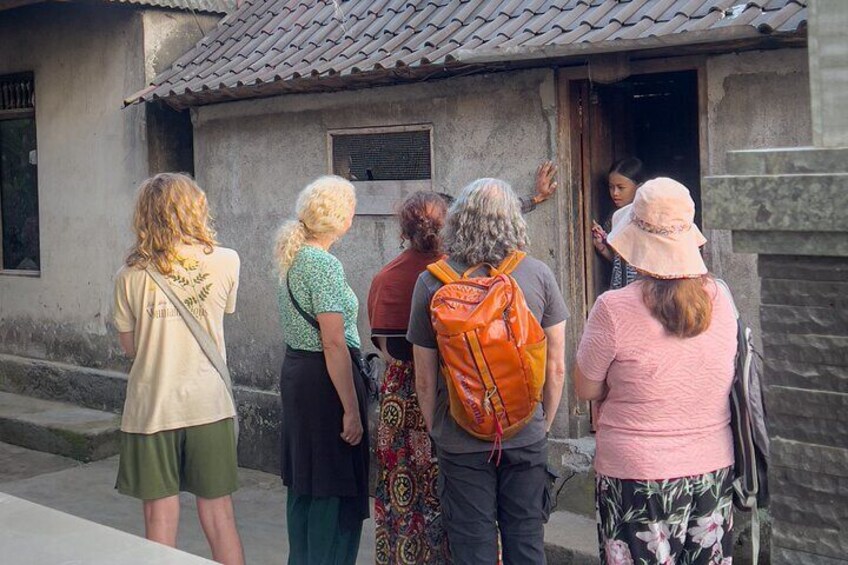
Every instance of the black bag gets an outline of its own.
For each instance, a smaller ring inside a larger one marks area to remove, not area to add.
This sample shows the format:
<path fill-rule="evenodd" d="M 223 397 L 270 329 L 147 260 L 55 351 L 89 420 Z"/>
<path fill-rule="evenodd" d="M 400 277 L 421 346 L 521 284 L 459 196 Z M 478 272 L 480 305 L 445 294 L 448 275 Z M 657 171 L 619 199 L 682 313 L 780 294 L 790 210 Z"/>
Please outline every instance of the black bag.
<path fill-rule="evenodd" d="M 359 350 L 350 348 L 354 366 L 358 371 L 365 384 L 366 393 L 369 403 L 373 403 L 377 401 L 379 396 L 380 376 L 382 373 L 379 354 L 371 353 L 363 356 Z"/>
<path fill-rule="evenodd" d="M 762 358 L 753 346 L 751 329 L 741 320 L 728 286 L 721 280 L 716 281 L 730 299 L 737 321 L 737 352 L 735 362 L 735 373 L 730 396 L 731 426 L 733 436 L 735 465 L 734 463 L 733 504 L 737 510 L 752 513 L 752 528 L 753 564 L 757 564 L 759 549 L 759 523 L 757 509 L 767 507 L 769 500 L 768 475 L 770 445 L 766 421 L 766 410 L 763 395 Z"/>
<path fill-rule="evenodd" d="M 369 403 L 373 403 L 379 398 L 379 356 L 374 353 L 369 354 L 363 357 L 359 349 L 349 348 L 354 372 L 358 374 L 365 384 L 366 397 Z M 320 326 L 317 320 L 302 308 L 293 295 L 288 279 L 286 279 L 287 290 L 292 304 L 301 317 L 305 320 L 313 327 L 320 332 Z"/>
<path fill-rule="evenodd" d="M 763 397 L 762 368 L 762 358 L 754 349 L 752 341 L 752 332 L 740 318 L 728 287 L 724 281 L 718 280 L 720 286 L 731 300 L 737 319 L 737 352 L 735 366 L 735 374 L 730 396 L 731 408 L 731 425 L 733 433 L 735 462 L 734 505 L 740 511 L 750 511 L 758 507 L 763 508 L 768 505 L 769 497 L 767 474 L 769 461 L 769 451 L 770 445 L 766 421 L 766 411 Z"/>

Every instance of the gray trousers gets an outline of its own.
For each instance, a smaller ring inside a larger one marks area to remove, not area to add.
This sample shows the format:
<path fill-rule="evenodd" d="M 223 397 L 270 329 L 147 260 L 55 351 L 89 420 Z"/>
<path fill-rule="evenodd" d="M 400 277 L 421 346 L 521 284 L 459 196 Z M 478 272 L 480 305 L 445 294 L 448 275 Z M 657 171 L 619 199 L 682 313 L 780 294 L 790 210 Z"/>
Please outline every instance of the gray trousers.
<path fill-rule="evenodd" d="M 489 461 L 489 453 L 452 454 L 439 450 L 439 490 L 443 522 L 448 535 L 454 565 L 496 565 L 498 558 L 498 529 L 501 535 L 504 565 L 532 565 L 545 563 L 544 544 L 544 527 L 553 505 L 553 475 L 547 471 L 548 445 L 545 439 L 530 446 L 504 450 L 499 465 L 495 463 L 496 456 Z"/>

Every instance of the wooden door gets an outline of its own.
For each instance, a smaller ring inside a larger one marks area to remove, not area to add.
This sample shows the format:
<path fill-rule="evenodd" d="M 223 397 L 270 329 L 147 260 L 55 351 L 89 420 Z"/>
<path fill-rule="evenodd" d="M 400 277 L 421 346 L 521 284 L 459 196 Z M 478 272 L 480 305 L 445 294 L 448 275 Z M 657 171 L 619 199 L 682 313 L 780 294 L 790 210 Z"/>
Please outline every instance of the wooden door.
<path fill-rule="evenodd" d="M 596 253 L 592 244 L 591 229 L 593 219 L 603 223 L 612 210 L 607 189 L 607 172 L 614 159 L 627 155 L 626 150 L 631 141 L 628 127 L 616 127 L 627 123 L 623 118 L 628 111 L 627 98 L 620 90 L 594 87 L 585 79 L 570 76 L 564 72 L 559 76 L 559 127 L 560 167 L 569 189 L 566 200 L 565 218 L 570 236 L 565 249 L 569 305 L 573 311 L 569 327 L 567 351 L 571 368 L 587 316 L 598 295 L 608 287 L 610 265 Z M 569 413 L 570 437 L 579 437 L 588 434 L 591 428 L 589 403 L 579 401 L 572 393 L 573 385 L 570 381 L 567 388 Z"/>

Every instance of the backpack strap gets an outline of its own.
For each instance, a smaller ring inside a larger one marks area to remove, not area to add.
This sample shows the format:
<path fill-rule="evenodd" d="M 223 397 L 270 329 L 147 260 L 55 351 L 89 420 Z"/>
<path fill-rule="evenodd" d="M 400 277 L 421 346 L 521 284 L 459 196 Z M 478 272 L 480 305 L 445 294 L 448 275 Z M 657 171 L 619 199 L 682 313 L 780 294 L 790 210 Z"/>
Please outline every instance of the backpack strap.
<path fill-rule="evenodd" d="M 726 282 L 721 279 L 716 278 L 715 281 L 717 285 L 730 301 L 736 319 L 740 319 L 740 315 L 729 287 Z"/>
<path fill-rule="evenodd" d="M 461 276 L 448 264 L 446 260 L 442 259 L 435 263 L 433 263 L 427 266 L 427 270 L 435 277 L 444 284 L 455 282 L 461 279 Z"/>
<path fill-rule="evenodd" d="M 498 273 L 507 275 L 514 271 L 520 263 L 526 256 L 525 252 L 516 250 L 504 259 L 501 263 L 495 270 Z"/>
<path fill-rule="evenodd" d="M 483 267 L 488 267 L 491 276 L 495 276 L 501 274 L 509 275 L 526 256 L 526 253 L 521 251 L 515 251 L 509 255 L 496 267 L 487 262 L 481 263 L 468 268 L 462 275 L 463 279 L 468 278 L 476 271 Z"/>

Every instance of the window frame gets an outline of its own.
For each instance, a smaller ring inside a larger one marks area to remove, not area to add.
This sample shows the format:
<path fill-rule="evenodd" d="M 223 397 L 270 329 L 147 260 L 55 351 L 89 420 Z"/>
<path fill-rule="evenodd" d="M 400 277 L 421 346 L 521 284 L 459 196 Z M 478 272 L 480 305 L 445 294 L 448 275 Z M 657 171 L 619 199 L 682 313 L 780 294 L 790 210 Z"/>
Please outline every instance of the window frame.
<path fill-rule="evenodd" d="M 326 134 L 327 154 L 327 170 L 330 175 L 335 174 L 333 158 L 334 137 L 348 135 L 372 135 L 411 132 L 427 132 L 429 138 L 430 164 L 429 179 L 417 180 L 382 180 L 378 181 L 358 180 L 349 181 L 357 188 L 357 216 L 390 216 L 395 214 L 395 205 L 414 192 L 419 191 L 433 191 L 435 163 L 433 125 L 429 123 L 398 124 L 396 125 L 329 129 Z M 386 193 L 391 194 L 391 198 L 386 197 Z"/>
<path fill-rule="evenodd" d="M 44 267 L 41 263 L 41 250 L 39 245 L 39 270 L 7 269 L 3 267 L 3 246 L 2 235 L 3 231 L 2 216 L 2 212 L 0 215 L 0 276 L 19 277 L 40 278 Z M 32 107 L 4 110 L 0 108 L 0 121 L 14 120 L 18 119 L 31 118 L 36 129 L 36 158 L 38 158 L 38 138 L 35 102 Z M 33 72 L 19 72 L 0 75 L 0 79 L 7 79 L 17 77 L 27 77 L 32 80 L 34 92 L 35 76 Z M 40 204 L 38 208 L 39 240 L 40 245 L 41 240 L 41 208 Z M 36 193 L 39 186 L 37 168 L 36 170 Z M 2 192 L 0 192 L 0 213 L 2 211 Z"/>

